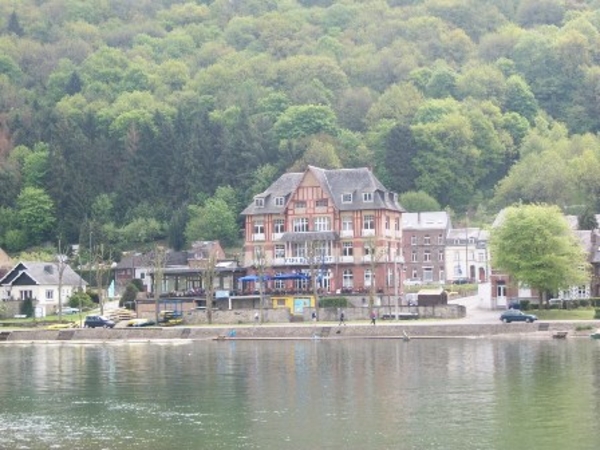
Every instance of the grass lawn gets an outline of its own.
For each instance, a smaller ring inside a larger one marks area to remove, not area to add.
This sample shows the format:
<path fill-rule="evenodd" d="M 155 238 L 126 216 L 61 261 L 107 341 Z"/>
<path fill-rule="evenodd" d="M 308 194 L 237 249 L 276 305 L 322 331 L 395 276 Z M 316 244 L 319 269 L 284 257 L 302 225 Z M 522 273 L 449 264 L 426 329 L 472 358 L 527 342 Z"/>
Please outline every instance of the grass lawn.
<path fill-rule="evenodd" d="M 576 309 L 567 310 L 561 309 L 551 309 L 547 310 L 543 309 L 540 310 L 536 309 L 531 309 L 525 312 L 535 314 L 539 320 L 594 320 L 594 308 L 578 308 Z"/>

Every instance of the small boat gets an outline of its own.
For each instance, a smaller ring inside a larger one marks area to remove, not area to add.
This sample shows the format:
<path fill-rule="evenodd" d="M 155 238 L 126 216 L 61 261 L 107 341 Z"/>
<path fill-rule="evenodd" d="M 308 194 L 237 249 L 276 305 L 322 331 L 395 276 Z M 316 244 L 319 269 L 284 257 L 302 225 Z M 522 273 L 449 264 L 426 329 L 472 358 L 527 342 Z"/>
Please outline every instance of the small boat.
<path fill-rule="evenodd" d="M 600 329 L 597 330 L 589 336 L 593 339 L 600 339 Z"/>
<path fill-rule="evenodd" d="M 552 336 L 555 339 L 564 339 L 567 337 L 568 333 L 568 331 L 555 331 Z"/>

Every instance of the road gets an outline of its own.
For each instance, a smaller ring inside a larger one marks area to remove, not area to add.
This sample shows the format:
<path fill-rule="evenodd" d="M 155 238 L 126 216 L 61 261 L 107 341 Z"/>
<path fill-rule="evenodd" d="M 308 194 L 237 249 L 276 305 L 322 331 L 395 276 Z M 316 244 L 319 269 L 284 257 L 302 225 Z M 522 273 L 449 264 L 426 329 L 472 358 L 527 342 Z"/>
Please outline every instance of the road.
<path fill-rule="evenodd" d="M 449 304 L 456 304 L 465 306 L 467 311 L 466 317 L 462 319 L 453 319 L 453 322 L 476 323 L 499 323 L 499 318 L 501 311 L 493 310 L 483 307 L 481 299 L 477 296 L 473 296 L 469 297 L 465 297 L 452 300 L 449 300 Z"/>

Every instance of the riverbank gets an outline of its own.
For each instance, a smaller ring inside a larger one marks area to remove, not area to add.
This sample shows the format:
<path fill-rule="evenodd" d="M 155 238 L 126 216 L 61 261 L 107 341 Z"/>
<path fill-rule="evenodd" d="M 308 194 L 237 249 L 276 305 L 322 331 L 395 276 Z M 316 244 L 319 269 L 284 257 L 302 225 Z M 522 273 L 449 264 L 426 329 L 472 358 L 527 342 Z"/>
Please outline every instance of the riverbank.
<path fill-rule="evenodd" d="M 497 324 L 442 323 L 379 323 L 375 326 L 364 323 L 352 323 L 340 326 L 336 323 L 265 325 L 227 327 L 223 326 L 163 327 L 98 329 L 73 329 L 51 330 L 46 329 L 6 330 L 0 331 L 0 343 L 35 342 L 91 342 L 172 340 L 176 339 L 191 340 L 230 340 L 269 339 L 273 340 L 362 338 L 401 339 L 470 338 L 500 337 L 507 336 L 551 337 L 557 332 L 567 332 L 567 337 L 587 337 L 600 326 L 600 321 L 572 322 L 556 322 Z"/>

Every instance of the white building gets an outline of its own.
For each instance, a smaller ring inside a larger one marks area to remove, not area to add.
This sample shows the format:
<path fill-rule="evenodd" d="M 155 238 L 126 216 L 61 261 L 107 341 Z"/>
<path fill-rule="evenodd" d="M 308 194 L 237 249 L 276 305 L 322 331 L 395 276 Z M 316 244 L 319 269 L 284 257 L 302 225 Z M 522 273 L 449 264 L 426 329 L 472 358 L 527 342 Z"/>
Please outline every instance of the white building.
<path fill-rule="evenodd" d="M 18 262 L 0 281 L 0 299 L 4 301 L 11 300 L 22 301 L 28 299 L 37 300 L 37 314 L 43 316 L 50 314 L 58 309 L 59 297 L 63 305 L 67 304 L 69 299 L 74 292 L 80 289 L 85 289 L 87 282 L 80 277 L 71 267 L 66 264 L 61 265 L 57 263 L 41 262 Z M 59 268 L 64 269 L 61 277 Z M 61 291 L 59 296 L 59 286 Z"/>
<path fill-rule="evenodd" d="M 490 259 L 488 242 L 489 238 L 488 232 L 477 228 L 462 228 L 460 229 L 450 229 L 446 237 L 445 260 L 446 268 L 445 272 L 447 281 L 466 280 L 476 283 L 480 283 L 488 281 L 490 273 Z"/>

